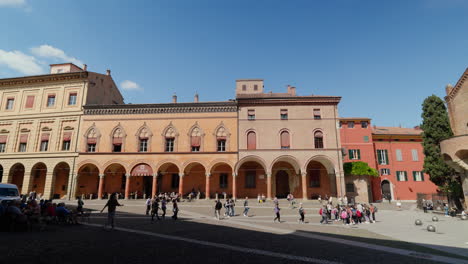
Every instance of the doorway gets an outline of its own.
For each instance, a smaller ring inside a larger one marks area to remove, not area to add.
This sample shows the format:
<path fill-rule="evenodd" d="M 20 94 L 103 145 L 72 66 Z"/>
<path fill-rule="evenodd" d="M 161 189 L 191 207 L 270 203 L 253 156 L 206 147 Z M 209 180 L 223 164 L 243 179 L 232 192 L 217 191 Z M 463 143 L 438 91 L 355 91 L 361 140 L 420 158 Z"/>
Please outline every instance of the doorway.
<path fill-rule="evenodd" d="M 279 198 L 286 198 L 289 193 L 289 176 L 287 172 L 283 170 L 281 170 L 276 173 L 276 197 Z"/>
<path fill-rule="evenodd" d="M 388 200 L 392 200 L 391 190 L 390 183 L 389 181 L 385 180 L 381 183 L 382 194 L 382 198 L 384 198 Z"/>
<path fill-rule="evenodd" d="M 145 195 L 145 197 L 151 197 L 152 193 L 152 177 L 147 176 L 143 176 L 143 192 Z"/>

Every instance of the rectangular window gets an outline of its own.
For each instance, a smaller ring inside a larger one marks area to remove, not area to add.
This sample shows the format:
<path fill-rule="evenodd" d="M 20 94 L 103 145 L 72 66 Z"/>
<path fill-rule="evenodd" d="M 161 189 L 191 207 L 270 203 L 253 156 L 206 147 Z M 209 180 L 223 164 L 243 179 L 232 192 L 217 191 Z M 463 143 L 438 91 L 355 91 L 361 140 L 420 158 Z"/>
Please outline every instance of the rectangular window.
<path fill-rule="evenodd" d="M 248 120 L 255 120 L 255 110 L 251 109 L 249 110 L 248 111 Z"/>
<path fill-rule="evenodd" d="M 148 139 L 140 139 L 139 150 L 139 152 L 147 152 L 148 150 Z"/>
<path fill-rule="evenodd" d="M 383 165 L 387 165 L 389 164 L 388 155 L 388 151 L 386 150 L 377 150 L 377 152 L 378 164 Z"/>
<path fill-rule="evenodd" d="M 368 126 L 368 122 L 366 121 L 361 121 L 361 127 L 363 128 L 367 128 Z"/>
<path fill-rule="evenodd" d="M 47 107 L 51 107 L 55 105 L 55 95 L 48 95 L 47 102 Z"/>
<path fill-rule="evenodd" d="M 287 120 L 288 118 L 288 110 L 286 109 L 281 109 L 280 112 L 280 116 L 281 120 Z"/>
<path fill-rule="evenodd" d="M 348 128 L 354 128 L 354 123 L 355 122 L 351 121 L 347 123 Z"/>
<path fill-rule="evenodd" d="M 312 188 L 316 187 L 320 187 L 320 169 L 314 169 L 310 170 L 310 181 L 309 183 Z"/>
<path fill-rule="evenodd" d="M 217 151 L 220 152 L 225 152 L 226 150 L 226 140 L 220 139 L 218 139 L 217 142 Z"/>
<path fill-rule="evenodd" d="M 390 175 L 390 169 L 384 168 L 382 169 L 381 170 L 381 175 Z"/>
<path fill-rule="evenodd" d="M 257 91 L 258 89 L 258 85 L 254 85 L 254 91 Z"/>
<path fill-rule="evenodd" d="M 403 161 L 402 153 L 401 149 L 396 149 L 396 160 L 399 161 Z"/>
<path fill-rule="evenodd" d="M 360 154 L 360 150 L 358 149 L 349 149 L 349 159 L 352 160 L 360 160 L 361 158 Z"/>
<path fill-rule="evenodd" d="M 165 151 L 166 152 L 173 152 L 174 150 L 174 138 L 166 138 Z"/>
<path fill-rule="evenodd" d="M 27 96 L 25 108 L 29 108 L 27 109 L 33 108 L 34 104 L 34 102 L 35 96 Z"/>
<path fill-rule="evenodd" d="M 418 157 L 418 153 L 417 149 L 412 149 L 411 151 L 412 153 L 412 157 L 413 161 L 419 161 Z"/>
<path fill-rule="evenodd" d="M 6 106 L 6 110 L 12 110 L 14 105 L 14 98 L 8 98 L 7 101 Z"/>
<path fill-rule="evenodd" d="M 316 137 L 318 136 L 314 137 L 314 144 L 316 149 L 322 149 L 324 148 L 323 141 L 323 137 Z"/>
<path fill-rule="evenodd" d="M 219 188 L 228 188 L 228 174 L 226 173 L 221 173 L 219 177 Z"/>
<path fill-rule="evenodd" d="M 200 147 L 198 146 L 192 146 L 191 149 L 192 152 L 199 152 L 200 151 Z"/>
<path fill-rule="evenodd" d="M 353 193 L 355 192 L 354 183 L 346 183 L 346 192 L 349 193 Z"/>
<path fill-rule="evenodd" d="M 62 143 L 62 151 L 69 151 L 70 149 L 70 147 L 71 145 L 69 140 L 64 140 Z"/>
<path fill-rule="evenodd" d="M 178 188 L 179 186 L 179 175 L 177 174 L 172 174 L 171 181 L 171 188 L 174 189 Z"/>
<path fill-rule="evenodd" d="M 19 148 L 19 152 L 26 152 L 27 147 L 27 143 L 20 143 Z"/>
<path fill-rule="evenodd" d="M 122 145 L 120 144 L 113 144 L 113 148 L 112 152 L 122 152 Z"/>
<path fill-rule="evenodd" d="M 87 152 L 96 152 L 96 144 L 94 143 L 88 143 L 87 146 Z"/>
<path fill-rule="evenodd" d="M 69 96 L 68 105 L 76 105 L 77 101 L 77 93 L 70 93 Z"/>
<path fill-rule="evenodd" d="M 0 152 L 2 153 L 6 151 L 6 143 L 0 143 Z"/>
<path fill-rule="evenodd" d="M 47 151 L 48 149 L 48 145 L 49 141 L 47 140 L 43 140 L 45 141 L 41 141 L 40 147 L 40 151 Z"/>
<path fill-rule="evenodd" d="M 369 136 L 364 136 L 363 138 L 364 142 L 369 142 Z"/>
<path fill-rule="evenodd" d="M 256 171 L 248 171 L 246 172 L 246 176 L 245 187 L 248 188 L 256 188 Z"/>
<path fill-rule="evenodd" d="M 400 181 L 408 181 L 407 174 L 407 172 L 405 171 L 398 171 L 396 172 L 397 180 Z"/>
<path fill-rule="evenodd" d="M 313 111 L 314 119 L 319 120 L 317 119 L 321 119 L 321 114 L 320 109 L 314 109 Z"/>
<path fill-rule="evenodd" d="M 413 177 L 414 181 L 424 181 L 424 176 L 423 172 L 419 171 L 413 171 Z"/>

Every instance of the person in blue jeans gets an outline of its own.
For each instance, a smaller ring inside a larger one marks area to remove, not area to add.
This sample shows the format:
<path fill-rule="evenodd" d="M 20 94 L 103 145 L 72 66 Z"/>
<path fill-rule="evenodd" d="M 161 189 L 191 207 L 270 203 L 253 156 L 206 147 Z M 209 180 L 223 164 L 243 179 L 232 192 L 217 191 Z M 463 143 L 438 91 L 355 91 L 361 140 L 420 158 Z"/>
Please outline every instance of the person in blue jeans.
<path fill-rule="evenodd" d="M 445 203 L 444 206 L 444 213 L 445 217 L 449 217 L 449 209 L 448 204 Z"/>
<path fill-rule="evenodd" d="M 244 208 L 243 215 L 246 216 L 248 215 L 249 208 L 248 205 L 248 197 L 245 197 L 244 206 Z"/>

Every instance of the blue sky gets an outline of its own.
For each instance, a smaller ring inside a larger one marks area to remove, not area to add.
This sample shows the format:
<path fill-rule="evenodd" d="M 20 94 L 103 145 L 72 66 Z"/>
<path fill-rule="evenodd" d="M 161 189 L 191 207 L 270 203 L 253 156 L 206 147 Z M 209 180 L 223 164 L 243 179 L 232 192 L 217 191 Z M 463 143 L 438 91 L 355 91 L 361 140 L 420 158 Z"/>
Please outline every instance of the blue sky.
<path fill-rule="evenodd" d="M 296 86 L 300 95 L 312 94 L 342 96 L 339 115 L 349 117 L 362 116 L 372 118 L 375 125 L 413 127 L 421 122 L 421 102 L 432 93 L 444 97 L 446 83 L 455 84 L 468 65 L 468 0 L 398 0 L 386 1 L 364 0 L 321 1 L 305 0 L 286 1 L 266 0 L 166 0 L 162 1 L 20 0 L 0 0 L 0 78 L 46 73 L 48 64 L 69 61 L 88 64 L 88 70 L 104 73 L 109 67 L 127 102 L 136 103 L 150 103 L 169 102 L 173 93 L 177 93 L 180 101 L 192 101 L 194 92 L 198 92 L 202 101 L 226 100 L 234 97 L 235 79 L 264 78 L 266 91 L 282 92 L 288 84 Z"/>

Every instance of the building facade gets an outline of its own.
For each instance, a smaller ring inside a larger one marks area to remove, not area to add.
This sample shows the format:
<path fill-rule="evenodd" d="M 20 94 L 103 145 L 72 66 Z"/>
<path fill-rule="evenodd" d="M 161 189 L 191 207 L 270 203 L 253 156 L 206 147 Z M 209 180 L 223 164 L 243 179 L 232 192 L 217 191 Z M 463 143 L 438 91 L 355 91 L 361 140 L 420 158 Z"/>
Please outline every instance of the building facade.
<path fill-rule="evenodd" d="M 351 197 L 368 194 L 370 202 L 384 199 L 413 201 L 417 199 L 417 193 L 429 194 L 436 193 L 438 189 L 436 185 L 429 180 L 429 176 L 421 171 L 423 170 L 424 157 L 422 143 L 422 130 L 418 128 L 384 127 L 372 126 L 370 118 L 341 118 L 340 128 L 342 144 L 345 154 L 344 162 L 362 161 L 368 163 L 370 167 L 377 169 L 380 177 L 368 179 L 367 188 L 363 187 L 360 192 L 352 193 L 353 185 L 347 187 L 347 195 Z M 352 184 L 351 180 L 346 183 Z M 355 181 L 354 185 L 359 185 Z"/>
<path fill-rule="evenodd" d="M 448 165 L 454 168 L 461 180 L 464 194 L 465 206 L 468 207 L 468 84 L 465 82 L 468 77 L 468 68 L 463 74 L 454 87 L 448 85 L 446 88 L 446 92 L 447 96 L 445 98 L 448 108 L 451 127 L 454 134 L 452 138 L 442 141 L 440 145 L 442 154 L 445 161 Z"/>
<path fill-rule="evenodd" d="M 15 183 L 23 194 L 34 191 L 42 196 L 49 198 L 53 197 L 60 198 L 69 196 L 70 175 L 73 170 L 78 154 L 76 150 L 78 139 L 82 106 L 86 104 L 123 104 L 123 99 L 110 75 L 110 71 L 105 74 L 94 73 L 78 67 L 70 63 L 51 65 L 50 74 L 16 78 L 0 79 L 0 170 L 1 182 Z"/>

